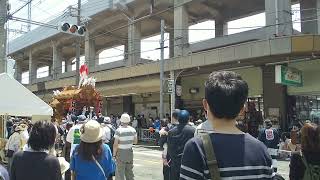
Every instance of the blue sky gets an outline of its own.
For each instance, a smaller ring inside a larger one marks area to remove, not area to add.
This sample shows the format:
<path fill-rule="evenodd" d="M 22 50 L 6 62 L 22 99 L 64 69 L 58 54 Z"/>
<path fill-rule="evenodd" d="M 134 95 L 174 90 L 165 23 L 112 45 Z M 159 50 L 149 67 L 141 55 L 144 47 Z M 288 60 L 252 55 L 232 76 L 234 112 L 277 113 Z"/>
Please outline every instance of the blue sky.
<path fill-rule="evenodd" d="M 47 22 L 60 15 L 64 13 L 63 12 L 68 6 L 77 4 L 77 0 L 32 0 L 32 20 L 40 22 Z M 192 43 L 210 38 L 214 38 L 214 27 L 215 29 L 214 21 L 207 21 L 188 27 L 193 30 L 189 30 L 189 42 Z M 232 34 L 251 29 L 236 29 L 240 27 L 244 27 L 265 26 L 265 13 L 259 14 L 242 19 L 234 21 L 228 22 L 228 34 Z M 160 36 L 155 36 L 145 39 L 143 39 L 141 43 L 141 57 L 143 58 L 157 60 L 160 58 L 160 51 L 153 51 L 154 49 L 159 48 L 159 44 Z M 100 64 L 123 59 L 124 46 L 120 46 L 118 47 L 114 47 L 104 51 L 99 54 Z M 17 29 L 27 31 L 26 24 L 18 22 L 10 21 L 8 25 L 10 29 Z M 11 4 L 11 12 L 20 7 L 28 0 L 8 0 Z M 15 14 L 16 17 L 27 18 L 27 8 L 25 8 Z M 44 68 L 40 68 L 38 71 L 38 77 L 47 76 L 48 72 L 48 67 Z M 294 11 L 293 20 L 300 20 L 300 12 Z M 9 41 L 19 36 L 19 34 L 9 33 Z M 22 78 L 24 83 L 27 83 L 28 79 L 28 73 L 24 73 Z M 14 61 L 9 63 L 9 72 L 11 73 L 15 72 L 12 69 Z M 300 30 L 300 23 L 294 23 L 294 29 Z M 166 41 L 164 46 L 168 46 L 169 43 L 168 38 L 169 38 L 167 33 L 165 36 Z M 299 8 L 299 4 L 293 5 L 292 10 L 298 10 Z M 165 51 L 165 57 L 168 57 L 169 53 L 168 48 Z M 200 29 L 213 29 L 211 30 L 198 30 Z M 32 26 L 32 29 L 36 28 L 38 26 Z M 84 58 L 82 58 L 82 63 L 84 62 Z M 86 0 L 82 2 L 84 3 L 88 1 Z"/>

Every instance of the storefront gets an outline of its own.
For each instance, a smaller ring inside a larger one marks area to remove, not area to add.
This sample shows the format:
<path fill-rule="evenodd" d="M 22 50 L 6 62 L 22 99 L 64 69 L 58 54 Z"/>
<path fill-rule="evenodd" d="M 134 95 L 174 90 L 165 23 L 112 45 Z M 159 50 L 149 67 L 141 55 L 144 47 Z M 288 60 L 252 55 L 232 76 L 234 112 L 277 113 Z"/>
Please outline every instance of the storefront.
<path fill-rule="evenodd" d="M 300 121 L 310 120 L 316 123 L 319 123 L 320 113 L 320 85 L 319 81 L 320 73 L 320 60 L 315 60 L 307 61 L 306 61 L 289 64 L 289 67 L 293 67 L 298 69 L 302 71 L 303 86 L 299 87 L 289 86 L 288 89 L 288 117 L 290 118 L 291 124 L 296 124 Z"/>
<path fill-rule="evenodd" d="M 199 75 L 187 76 L 181 78 L 181 85 L 182 91 L 181 98 L 182 102 L 184 108 L 190 111 L 192 116 L 196 119 L 202 116 L 203 114 L 202 100 L 204 97 L 204 84 L 207 79 L 209 74 L 203 74 Z M 263 98 L 262 93 L 263 95 L 262 76 L 262 71 L 260 67 L 250 67 L 252 68 L 247 68 L 232 70 L 235 72 L 239 73 L 242 77 L 248 84 L 249 88 L 249 95 L 248 102 L 254 106 L 256 111 L 263 115 Z"/>

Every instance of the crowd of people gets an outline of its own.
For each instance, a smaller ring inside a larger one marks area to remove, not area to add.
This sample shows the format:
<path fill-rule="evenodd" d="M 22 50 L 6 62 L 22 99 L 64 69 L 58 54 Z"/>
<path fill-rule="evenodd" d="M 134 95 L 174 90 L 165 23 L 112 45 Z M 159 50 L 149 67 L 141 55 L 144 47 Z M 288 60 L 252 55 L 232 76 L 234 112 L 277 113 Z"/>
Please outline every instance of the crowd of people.
<path fill-rule="evenodd" d="M 297 133 L 297 138 L 290 139 L 286 134 L 281 135 L 278 129 L 273 128 L 271 120 L 265 119 L 265 128 L 260 129 L 258 139 L 245 132 L 237 116 L 244 110 L 246 101 L 248 94 L 248 85 L 240 76 L 232 72 L 215 72 L 210 75 L 208 80 L 205 85 L 205 98 L 203 101 L 203 105 L 206 112 L 206 121 L 194 128 L 192 123 L 188 123 L 187 112 L 184 110 L 176 110 L 172 113 L 173 118 L 170 124 L 166 127 L 162 128 L 160 132 L 163 151 L 163 175 L 165 180 L 179 179 L 183 180 L 196 179 L 284 179 L 277 173 L 276 159 L 283 155 L 290 158 L 290 180 L 307 180 L 320 179 L 320 126 L 307 121 L 300 130 L 294 128 L 292 132 Z"/>
<path fill-rule="evenodd" d="M 133 145 L 138 143 L 137 128 L 153 128 L 154 132 L 159 134 L 158 143 L 162 147 L 163 171 L 164 180 L 215 179 L 283 179 L 280 175 L 276 174 L 277 169 L 276 160 L 280 155 L 291 159 L 290 166 L 290 180 L 320 180 L 320 127 L 308 121 L 300 130 L 295 130 L 298 138 L 289 138 L 285 135 L 281 135 L 269 119 L 265 119 L 265 128 L 260 129 L 258 139 L 243 131 L 237 117 L 245 109 L 245 105 L 248 95 L 248 84 L 235 72 L 222 71 L 211 73 L 205 85 L 205 96 L 203 103 L 206 121 L 199 124 L 190 121 L 189 111 L 176 109 L 171 116 L 167 114 L 164 120 L 149 117 L 148 121 L 142 114 L 132 118 L 128 113 L 117 116 L 104 117 L 100 113 L 96 115 L 94 109 L 85 107 L 77 115 L 69 113 L 60 125 L 45 121 L 39 121 L 34 123 L 24 120 L 10 119 L 7 124 L 8 132 L 10 132 L 5 154 L 8 159 L 8 174 L 4 168 L 0 166 L 0 177 L 5 180 L 9 179 L 14 180 L 58 180 L 62 179 L 69 180 L 103 180 L 107 179 L 126 180 L 135 180 L 133 170 Z"/>

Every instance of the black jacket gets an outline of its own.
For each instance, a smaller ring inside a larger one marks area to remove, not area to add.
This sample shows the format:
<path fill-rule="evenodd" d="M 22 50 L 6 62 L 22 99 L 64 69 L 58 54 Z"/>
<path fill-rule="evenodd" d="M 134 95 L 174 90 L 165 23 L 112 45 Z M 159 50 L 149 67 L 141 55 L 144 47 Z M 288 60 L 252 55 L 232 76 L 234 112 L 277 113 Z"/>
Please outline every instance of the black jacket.
<path fill-rule="evenodd" d="M 195 129 L 195 128 L 188 124 L 179 124 L 168 132 L 168 153 L 171 158 L 173 163 L 179 166 L 180 166 L 183 153 L 184 147 L 188 140 L 194 137 Z"/>

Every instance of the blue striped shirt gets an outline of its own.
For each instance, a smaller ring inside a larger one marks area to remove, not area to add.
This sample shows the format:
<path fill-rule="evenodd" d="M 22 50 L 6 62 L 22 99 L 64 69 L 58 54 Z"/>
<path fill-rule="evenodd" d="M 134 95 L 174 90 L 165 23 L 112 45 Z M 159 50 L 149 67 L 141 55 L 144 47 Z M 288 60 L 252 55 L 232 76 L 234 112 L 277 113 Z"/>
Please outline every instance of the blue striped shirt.
<path fill-rule="evenodd" d="M 238 179 L 272 179 L 274 175 L 272 167 L 272 160 L 264 144 L 248 134 L 225 134 L 211 133 L 210 137 L 213 143 L 214 150 L 218 164 L 221 179 L 225 180 Z M 201 138 L 197 137 L 189 140 L 185 147 L 181 165 L 180 180 L 206 180 L 211 179 L 211 175 L 210 175 Z"/>

